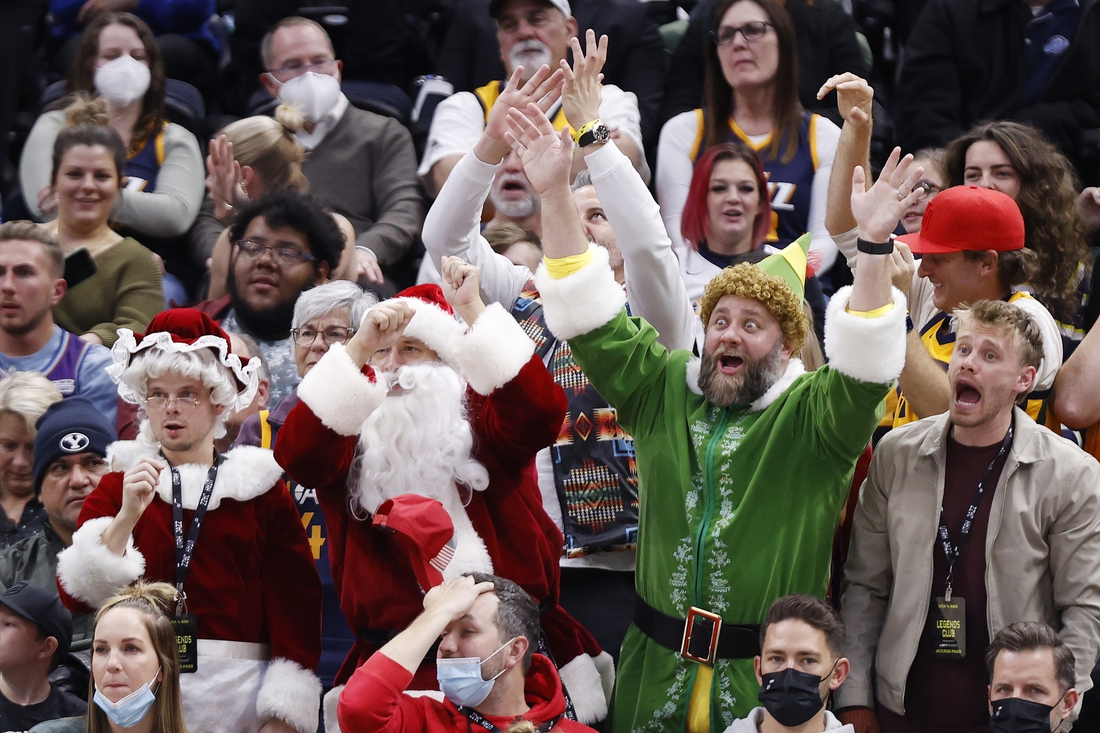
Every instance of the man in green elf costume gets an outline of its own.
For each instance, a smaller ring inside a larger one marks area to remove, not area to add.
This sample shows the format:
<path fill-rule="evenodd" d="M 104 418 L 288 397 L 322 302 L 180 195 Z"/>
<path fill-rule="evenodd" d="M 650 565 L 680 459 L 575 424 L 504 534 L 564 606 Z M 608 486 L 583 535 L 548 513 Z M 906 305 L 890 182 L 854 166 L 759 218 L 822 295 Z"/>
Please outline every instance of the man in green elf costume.
<path fill-rule="evenodd" d="M 568 192 L 571 139 L 556 132 L 535 105 L 510 112 L 513 148 L 521 155 L 528 178 L 542 196 L 544 263 L 536 277 L 549 327 L 560 338 L 568 339 L 576 358 L 594 386 L 618 409 L 620 424 L 634 436 L 640 481 L 640 534 L 637 559 L 635 620 L 623 644 L 609 731 L 721 731 L 756 706 L 758 689 L 752 661 L 759 652 L 759 624 L 775 598 L 796 593 L 826 595 L 832 540 L 850 485 L 854 464 L 867 445 L 881 415 L 883 399 L 905 363 L 905 297 L 891 286 L 891 274 L 911 277 L 912 261 L 888 242 L 901 213 L 923 193 L 914 187 L 921 172 L 895 150 L 877 183 L 867 191 L 862 168 L 853 177 L 852 209 L 860 225 L 861 251 L 855 284 L 836 293 L 827 312 L 825 344 L 831 363 L 809 374 L 795 357 L 809 328 L 801 310 L 808 236 L 758 264 L 728 267 L 709 284 L 700 307 L 706 333 L 702 358 L 662 347 L 652 326 L 629 315 L 603 249 L 589 245 Z"/>

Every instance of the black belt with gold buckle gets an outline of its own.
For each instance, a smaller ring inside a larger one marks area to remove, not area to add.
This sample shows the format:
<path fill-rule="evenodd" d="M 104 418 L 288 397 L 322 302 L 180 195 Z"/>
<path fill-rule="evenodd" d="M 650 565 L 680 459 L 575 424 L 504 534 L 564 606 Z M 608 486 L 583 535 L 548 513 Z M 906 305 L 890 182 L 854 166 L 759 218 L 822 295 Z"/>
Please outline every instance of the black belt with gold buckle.
<path fill-rule="evenodd" d="M 634 625 L 657 643 L 692 661 L 713 666 L 716 659 L 750 659 L 760 654 L 759 638 L 760 626 L 755 624 L 725 624 L 719 615 L 697 607 L 690 607 L 686 620 L 670 616 L 654 608 L 636 595 L 635 604 Z"/>

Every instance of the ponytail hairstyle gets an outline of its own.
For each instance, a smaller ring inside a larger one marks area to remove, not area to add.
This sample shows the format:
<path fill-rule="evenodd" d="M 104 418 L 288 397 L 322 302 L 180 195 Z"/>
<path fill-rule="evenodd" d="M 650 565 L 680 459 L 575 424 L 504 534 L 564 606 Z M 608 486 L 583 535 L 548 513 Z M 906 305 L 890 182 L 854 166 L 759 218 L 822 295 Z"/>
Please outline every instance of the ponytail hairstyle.
<path fill-rule="evenodd" d="M 89 94 L 81 92 L 71 96 L 64 110 L 66 117 L 66 125 L 57 136 L 54 145 L 51 179 L 51 184 L 56 184 L 57 176 L 64 156 L 71 148 L 82 145 L 91 147 L 101 146 L 107 149 L 114 162 L 119 185 L 121 187 L 127 160 L 127 149 L 118 132 L 109 125 L 107 102 L 100 98 L 93 98 Z"/>
<path fill-rule="evenodd" d="M 161 681 L 156 693 L 156 699 L 149 713 L 152 717 L 152 729 L 158 733 L 187 733 L 182 712 L 180 688 L 180 669 L 175 631 L 169 618 L 176 604 L 177 591 L 171 584 L 140 579 L 123 588 L 100 606 L 95 616 L 96 627 L 107 614 L 116 609 L 129 608 L 138 611 L 158 659 L 161 671 Z M 87 711 L 87 733 L 111 733 L 111 727 L 105 714 L 95 703 L 89 703 Z M 95 680 L 90 679 L 88 699 L 93 700 Z M 93 639 L 93 656 L 95 653 L 95 643 Z"/>
<path fill-rule="evenodd" d="M 275 117 L 255 116 L 241 119 L 229 124 L 221 131 L 233 145 L 234 158 L 242 166 L 250 166 L 262 182 L 265 191 L 280 188 L 304 193 L 309 191 L 309 183 L 301 168 L 304 157 L 304 149 L 293 134 L 304 124 L 304 118 L 295 108 L 285 105 L 280 105 L 275 111 Z"/>

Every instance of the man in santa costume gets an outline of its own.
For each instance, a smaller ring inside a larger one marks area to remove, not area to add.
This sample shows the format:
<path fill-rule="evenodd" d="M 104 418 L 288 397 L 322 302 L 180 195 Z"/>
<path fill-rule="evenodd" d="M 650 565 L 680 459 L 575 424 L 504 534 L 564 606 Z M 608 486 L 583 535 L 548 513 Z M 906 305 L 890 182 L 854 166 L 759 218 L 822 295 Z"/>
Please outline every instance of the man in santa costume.
<path fill-rule="evenodd" d="M 321 685 L 315 674 L 320 652 L 321 587 L 300 517 L 282 479 L 282 470 L 268 450 L 242 446 L 219 456 L 213 442 L 224 433 L 227 414 L 251 402 L 257 387 L 258 359 L 243 364 L 231 350 L 227 336 L 205 313 L 178 308 L 156 315 L 142 338 L 123 328 L 112 351 L 114 363 L 108 370 L 124 401 L 143 406 L 138 440 L 115 442 L 107 451 L 112 470 L 85 500 L 71 546 L 58 556 L 58 577 L 62 600 L 73 611 L 86 613 L 138 577 L 175 584 L 181 593 L 173 620 L 181 648 L 183 715 L 189 730 L 207 733 L 314 733 L 317 727 Z M 192 648 L 186 637 L 198 639 Z M 188 659 L 193 648 L 198 660 Z"/>
<path fill-rule="evenodd" d="M 371 518 L 384 501 L 405 494 L 427 495 L 441 502 L 454 522 L 454 554 L 443 575 L 448 579 L 470 572 L 492 573 L 513 580 L 540 603 L 542 629 L 580 721 L 594 722 L 605 717 L 613 676 L 612 663 L 588 632 L 558 605 L 561 534 L 543 508 L 533 465 L 535 454 L 557 438 L 567 403 L 518 323 L 497 303 L 486 307 L 480 298 L 478 269 L 454 257 L 443 261 L 444 290 L 435 285 L 419 285 L 373 307 L 347 345 L 333 344 L 298 386 L 299 403 L 290 413 L 276 440 L 275 455 L 291 479 L 316 488 L 328 528 L 333 578 L 344 613 L 358 638 L 335 681 L 340 686 L 363 662 L 421 614 L 425 589 L 416 582 L 411 555 Z M 433 650 L 423 662 L 408 689 L 437 689 Z M 339 686 L 326 699 L 326 730 L 335 707 Z"/>

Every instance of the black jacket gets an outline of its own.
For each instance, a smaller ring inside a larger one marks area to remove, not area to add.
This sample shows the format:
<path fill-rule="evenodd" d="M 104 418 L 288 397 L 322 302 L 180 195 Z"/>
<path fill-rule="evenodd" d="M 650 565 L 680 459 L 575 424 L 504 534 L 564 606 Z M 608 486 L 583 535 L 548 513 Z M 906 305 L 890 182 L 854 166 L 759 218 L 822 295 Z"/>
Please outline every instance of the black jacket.
<path fill-rule="evenodd" d="M 1075 157 L 1081 130 L 1100 127 L 1100 9 L 1098 0 L 1080 0 L 1081 18 L 1074 40 L 1061 60 L 1046 90 L 1032 104 L 1022 105 L 1017 98 L 1024 84 L 1025 31 L 1032 14 L 1023 0 L 929 0 L 909 39 L 897 87 L 896 123 L 899 140 L 905 150 L 944 145 L 978 122 L 994 119 L 1010 119 L 1034 124 L 1071 159 Z"/>
<path fill-rule="evenodd" d="M 645 4 L 636 0 L 572 0 L 571 7 L 578 26 L 578 35 L 582 40 L 587 29 L 592 28 L 598 37 L 605 34 L 609 37 L 608 54 L 604 67 L 604 82 L 634 93 L 638 99 L 643 137 L 647 144 L 656 141 L 658 113 L 664 86 L 666 52 L 656 23 L 647 18 Z M 454 85 L 456 91 L 470 91 L 491 81 L 503 79 L 505 74 L 498 43 L 496 21 L 488 14 L 488 0 L 459 0 L 438 59 L 438 71 Z"/>
<path fill-rule="evenodd" d="M 803 107 L 826 116 L 838 123 L 835 92 L 819 102 L 816 98 L 817 89 L 831 76 L 849 71 L 866 78 L 870 72 L 856 38 L 854 20 L 834 0 L 817 0 L 811 4 L 803 0 L 789 0 L 785 5 L 795 27 L 798 58 L 799 99 Z M 701 107 L 705 69 L 705 54 L 712 41 L 710 34 L 714 24 L 714 15 L 721 0 L 702 0 L 692 11 L 689 26 L 673 56 L 666 83 L 664 102 L 661 109 L 661 124 L 677 114 Z"/>

